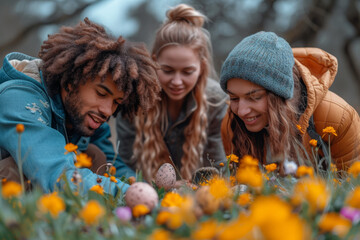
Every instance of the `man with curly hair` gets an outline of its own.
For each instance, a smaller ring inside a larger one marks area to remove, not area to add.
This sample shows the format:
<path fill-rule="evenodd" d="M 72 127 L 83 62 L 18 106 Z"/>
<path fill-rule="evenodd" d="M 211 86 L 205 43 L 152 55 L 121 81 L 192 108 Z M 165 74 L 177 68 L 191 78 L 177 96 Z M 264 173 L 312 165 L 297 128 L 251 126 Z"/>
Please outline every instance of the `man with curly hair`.
<path fill-rule="evenodd" d="M 10 53 L 5 58 L 0 73 L 0 150 L 1 154 L 0 167 L 0 177 L 9 180 L 20 180 L 17 168 L 20 163 L 24 176 L 34 184 L 38 185 L 46 192 L 53 191 L 55 187 L 60 187 L 65 181 L 57 181 L 63 173 L 73 188 L 82 183 L 82 188 L 85 193 L 96 184 L 100 184 L 104 190 L 116 195 L 119 189 L 124 193 L 129 186 L 124 182 L 110 183 L 110 179 L 102 176 L 109 162 L 116 164 L 116 177 L 128 177 L 136 175 L 115 153 L 110 139 L 110 130 L 107 120 L 118 112 L 129 118 L 140 109 L 145 111 L 157 101 L 160 88 L 156 75 L 156 67 L 144 45 L 125 41 L 122 37 L 114 38 L 106 33 L 103 27 L 86 19 L 73 27 L 62 27 L 58 33 L 49 36 L 40 48 L 39 59 L 19 53 Z M 92 167 L 82 168 L 79 157 L 80 153 L 85 153 L 92 158 Z M 18 135 L 15 131 L 17 124 L 24 124 L 25 130 L 21 135 L 21 146 L 18 145 Z M 78 147 L 77 151 L 64 154 L 67 143 L 71 143 Z"/>

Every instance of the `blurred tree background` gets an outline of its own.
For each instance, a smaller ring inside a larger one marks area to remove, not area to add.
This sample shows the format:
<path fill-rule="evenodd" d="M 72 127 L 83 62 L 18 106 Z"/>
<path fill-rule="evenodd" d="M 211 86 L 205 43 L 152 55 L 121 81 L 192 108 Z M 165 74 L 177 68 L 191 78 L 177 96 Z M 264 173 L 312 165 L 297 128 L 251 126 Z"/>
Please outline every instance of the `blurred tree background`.
<path fill-rule="evenodd" d="M 150 50 L 156 30 L 164 19 L 166 10 L 170 7 L 182 2 L 191 5 L 205 14 L 209 19 L 205 26 L 211 34 L 214 53 L 214 61 L 218 72 L 229 51 L 243 38 L 260 30 L 273 31 L 287 40 L 294 47 L 319 47 L 337 57 L 339 62 L 339 68 L 337 77 L 331 89 L 351 104 L 360 112 L 360 0 L 195 0 L 191 1 L 161 0 L 47 0 L 0 0 L 0 54 L 1 60 L 9 52 L 19 51 L 36 57 L 42 41 L 46 39 L 47 35 L 55 32 L 63 25 L 72 25 L 76 24 L 85 17 L 103 25 L 116 36 L 121 35 L 130 40 L 146 42 Z"/>

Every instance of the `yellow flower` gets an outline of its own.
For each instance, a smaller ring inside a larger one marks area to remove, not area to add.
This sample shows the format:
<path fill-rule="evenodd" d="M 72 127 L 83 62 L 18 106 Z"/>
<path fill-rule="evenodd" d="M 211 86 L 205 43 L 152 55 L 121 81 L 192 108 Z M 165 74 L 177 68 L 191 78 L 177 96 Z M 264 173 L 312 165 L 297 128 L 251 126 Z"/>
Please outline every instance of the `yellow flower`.
<path fill-rule="evenodd" d="M 303 202 L 308 202 L 309 206 L 310 213 L 314 213 L 319 210 L 322 211 L 326 206 L 330 197 L 330 194 L 326 186 L 326 185 L 322 179 L 312 178 L 304 178 L 297 182 L 294 188 L 294 193 L 292 199 L 292 203 L 297 206 Z"/>
<path fill-rule="evenodd" d="M 2 196 L 5 198 L 17 197 L 21 195 L 22 191 L 22 188 L 20 184 L 16 182 L 10 181 L 6 181 L 6 182 L 2 187 Z"/>
<path fill-rule="evenodd" d="M 17 134 L 18 132 L 19 134 L 25 131 L 23 130 L 25 129 L 23 124 L 17 124 L 16 127 Z"/>
<path fill-rule="evenodd" d="M 116 173 L 116 168 L 113 166 L 111 166 L 109 170 L 110 175 L 113 175 L 113 177 Z"/>
<path fill-rule="evenodd" d="M 358 186 L 351 192 L 349 194 L 346 199 L 346 204 L 351 207 L 355 208 L 360 209 L 360 186 Z"/>
<path fill-rule="evenodd" d="M 263 183 L 263 180 L 261 172 L 257 169 L 253 167 L 242 167 L 240 168 L 239 168 L 236 174 L 236 178 L 238 183 L 240 184 L 244 184 L 248 185 L 252 187 L 261 187 Z"/>
<path fill-rule="evenodd" d="M 259 167 L 258 162 L 258 160 L 249 155 L 245 155 L 241 160 L 240 165 L 240 167 L 253 167 L 257 168 Z"/>
<path fill-rule="evenodd" d="M 222 161 L 219 165 L 220 167 L 224 167 L 224 163 Z"/>
<path fill-rule="evenodd" d="M 80 153 L 80 154 L 76 156 L 76 161 L 75 166 L 78 168 L 90 168 L 92 165 L 92 159 L 85 153 Z"/>
<path fill-rule="evenodd" d="M 151 211 L 150 210 L 146 205 L 142 204 L 137 204 L 139 205 L 134 206 L 132 210 L 133 216 L 136 218 L 147 214 Z"/>
<path fill-rule="evenodd" d="M 312 138 L 309 142 L 311 146 L 316 147 L 317 147 L 317 140 L 313 139 Z"/>
<path fill-rule="evenodd" d="M 109 174 L 108 173 L 104 173 L 103 176 L 105 177 L 109 177 Z"/>
<path fill-rule="evenodd" d="M 105 213 L 105 209 L 95 200 L 90 200 L 83 208 L 80 212 L 79 214 L 80 218 L 82 218 L 86 224 L 92 225 L 97 223 L 101 217 L 103 217 Z"/>
<path fill-rule="evenodd" d="M 91 191 L 93 191 L 101 195 L 104 195 L 104 190 L 102 186 L 100 185 L 95 185 L 91 187 L 90 190 Z"/>
<path fill-rule="evenodd" d="M 308 175 L 308 176 L 313 177 L 314 175 L 314 171 L 312 167 L 304 166 L 299 166 L 297 169 L 296 176 L 300 178 L 301 177 Z"/>
<path fill-rule="evenodd" d="M 360 172 L 360 161 L 357 161 L 353 163 L 350 167 L 347 172 L 353 176 L 355 178 L 357 178 Z"/>
<path fill-rule="evenodd" d="M 184 200 L 181 195 L 177 194 L 179 193 L 171 192 L 167 192 L 169 193 L 166 193 L 162 201 L 161 202 L 161 206 L 164 207 L 180 207 Z"/>
<path fill-rule="evenodd" d="M 245 206 L 249 204 L 251 200 L 251 194 L 249 193 L 245 193 L 241 194 L 238 196 L 237 203 L 242 206 Z"/>
<path fill-rule="evenodd" d="M 296 125 L 297 129 L 299 130 L 301 134 L 304 134 L 305 133 L 302 129 L 300 125 Z"/>
<path fill-rule="evenodd" d="M 200 223 L 196 230 L 192 233 L 192 235 L 191 239 L 213 239 L 217 233 L 218 232 L 217 228 L 218 226 L 215 220 L 214 219 L 210 219 L 210 220 Z"/>
<path fill-rule="evenodd" d="M 323 133 L 324 133 L 322 137 L 324 137 L 328 132 L 328 134 L 332 134 L 336 136 L 337 136 L 337 134 L 334 128 L 330 126 L 327 127 L 323 129 Z"/>
<path fill-rule="evenodd" d="M 77 151 L 76 151 L 78 148 L 78 146 L 72 143 L 67 143 L 69 144 L 66 144 L 64 148 L 65 148 L 66 152 L 64 153 L 66 154 L 70 152 L 75 152 L 73 153 L 77 154 Z"/>
<path fill-rule="evenodd" d="M 215 177 L 215 178 L 211 180 L 209 184 L 210 188 L 209 190 L 213 197 L 214 197 L 217 199 L 223 199 L 231 196 L 231 191 L 227 183 L 224 178 L 219 178 Z"/>
<path fill-rule="evenodd" d="M 155 229 L 149 237 L 148 240 L 166 240 L 170 239 L 171 235 L 169 231 L 162 229 L 156 229 L 156 231 Z"/>
<path fill-rule="evenodd" d="M 319 228 L 320 228 L 321 232 L 331 232 L 339 236 L 340 237 L 345 237 L 352 225 L 351 221 L 345 218 L 344 218 L 337 213 L 333 212 L 329 213 L 327 213 L 322 216 L 318 224 Z"/>
<path fill-rule="evenodd" d="M 218 228 L 219 231 L 216 239 L 221 240 L 229 240 L 248 239 L 256 239 L 252 234 L 252 230 L 254 226 L 254 222 L 250 219 L 250 217 L 242 213 L 241 212 L 238 218 L 239 219 L 236 219 L 220 226 Z"/>
<path fill-rule="evenodd" d="M 64 200 L 60 197 L 58 196 L 57 192 L 52 192 L 54 193 L 43 195 L 38 201 L 38 206 L 40 210 L 41 211 L 45 213 L 46 212 L 50 212 L 50 213 L 55 219 L 59 214 L 59 213 L 64 211 L 65 209 L 65 205 Z"/>
<path fill-rule="evenodd" d="M 110 179 L 111 182 L 117 183 L 119 181 L 115 178 L 117 177 L 111 176 Z"/>
<path fill-rule="evenodd" d="M 165 224 L 170 218 L 171 217 L 171 213 L 167 211 L 162 211 L 157 215 L 156 219 L 156 223 L 159 225 Z"/>
<path fill-rule="evenodd" d="M 331 163 L 330 164 L 330 168 L 331 172 L 335 172 L 333 173 L 337 172 L 337 168 L 335 164 Z"/>
<path fill-rule="evenodd" d="M 271 172 L 275 171 L 277 168 L 277 164 L 276 163 L 273 163 L 266 165 L 265 168 L 269 174 L 270 171 Z"/>
<path fill-rule="evenodd" d="M 236 163 L 240 162 L 239 161 L 238 155 L 237 157 L 235 154 L 231 154 L 225 157 L 230 160 L 230 164 L 232 162 Z"/>

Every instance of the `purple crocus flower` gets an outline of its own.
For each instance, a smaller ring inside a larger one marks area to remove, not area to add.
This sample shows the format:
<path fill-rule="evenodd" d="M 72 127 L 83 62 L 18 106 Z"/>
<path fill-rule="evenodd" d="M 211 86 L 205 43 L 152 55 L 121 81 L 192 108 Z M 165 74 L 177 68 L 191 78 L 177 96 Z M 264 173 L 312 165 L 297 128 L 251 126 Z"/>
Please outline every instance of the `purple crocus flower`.
<path fill-rule="evenodd" d="M 118 218 L 122 221 L 126 222 L 131 220 L 132 216 L 132 213 L 131 208 L 130 208 L 126 206 L 124 207 L 119 207 L 115 209 L 115 213 Z"/>
<path fill-rule="evenodd" d="M 340 210 L 340 214 L 344 217 L 352 221 L 353 224 L 355 224 L 359 222 L 360 218 L 360 210 L 355 208 L 349 207 L 344 207 Z"/>

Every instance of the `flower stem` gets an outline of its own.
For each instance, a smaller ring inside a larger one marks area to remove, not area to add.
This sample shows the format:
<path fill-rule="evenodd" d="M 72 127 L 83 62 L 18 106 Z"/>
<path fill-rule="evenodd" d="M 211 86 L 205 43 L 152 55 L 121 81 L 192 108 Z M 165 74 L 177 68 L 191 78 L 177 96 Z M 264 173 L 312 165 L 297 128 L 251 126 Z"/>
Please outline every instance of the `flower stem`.
<path fill-rule="evenodd" d="M 22 167 L 21 152 L 21 133 L 19 133 L 18 140 L 18 164 L 20 179 L 22 189 L 23 193 L 25 190 L 24 179 Z"/>

